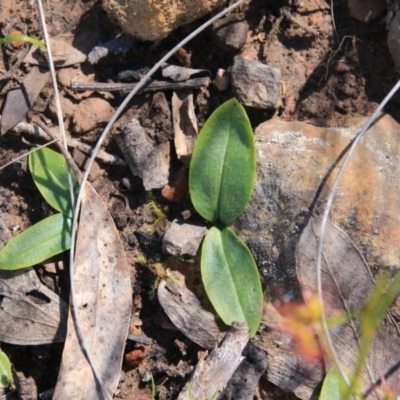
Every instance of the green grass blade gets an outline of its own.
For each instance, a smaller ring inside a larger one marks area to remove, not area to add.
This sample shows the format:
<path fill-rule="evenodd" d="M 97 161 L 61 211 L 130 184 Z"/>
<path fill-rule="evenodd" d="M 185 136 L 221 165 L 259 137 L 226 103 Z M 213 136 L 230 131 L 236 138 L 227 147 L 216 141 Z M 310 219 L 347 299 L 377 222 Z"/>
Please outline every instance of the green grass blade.
<path fill-rule="evenodd" d="M 72 218 L 72 208 L 68 181 L 67 166 L 66 162 L 63 156 L 56 152 L 46 147 L 38 150 L 30 154 L 29 159 L 29 167 L 36 186 L 48 204 L 56 210 L 71 218 Z M 77 196 L 79 185 L 75 176 L 71 174 L 74 187 L 74 192 Z"/>
<path fill-rule="evenodd" d="M 9 241 L 0 253 L 0 270 L 15 270 L 29 267 L 39 263 L 70 248 L 70 243 L 71 219 L 60 213 L 58 213 L 47 218 L 32 226 Z"/>
<path fill-rule="evenodd" d="M 18 41 L 27 42 L 37 46 L 42 50 L 46 52 L 47 52 L 47 48 L 42 42 L 37 39 L 24 35 L 13 35 L 11 36 L 7 36 L 3 38 L 0 39 L 0 45 L 2 45 L 9 42 Z"/>
<path fill-rule="evenodd" d="M 192 202 L 198 213 L 207 220 L 216 224 L 228 224 L 237 218 L 244 210 L 251 196 L 255 182 L 256 158 L 254 138 L 250 123 L 245 110 L 236 99 L 231 99 L 220 106 L 209 118 L 206 122 L 197 139 L 191 161 L 189 176 L 189 186 Z"/>
<path fill-rule="evenodd" d="M 227 228 L 222 230 L 212 227 L 206 236 L 202 247 L 201 268 L 202 278 L 206 292 L 214 308 L 223 321 L 229 326 L 235 321 L 243 321 L 247 323 L 251 338 L 256 332 L 262 319 L 263 297 L 259 274 L 254 260 L 251 253 L 247 247 L 235 234 L 231 229 Z"/>

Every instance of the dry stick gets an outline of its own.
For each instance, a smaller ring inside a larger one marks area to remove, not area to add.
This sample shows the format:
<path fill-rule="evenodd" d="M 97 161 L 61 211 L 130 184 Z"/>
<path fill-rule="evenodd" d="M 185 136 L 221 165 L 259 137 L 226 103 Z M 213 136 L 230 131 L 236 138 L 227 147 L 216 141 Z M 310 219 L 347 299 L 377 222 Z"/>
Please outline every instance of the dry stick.
<path fill-rule="evenodd" d="M 139 93 L 143 93 L 166 90 L 188 89 L 186 88 L 194 89 L 208 86 L 210 82 L 210 77 L 202 77 L 200 78 L 195 78 L 180 82 L 171 82 L 155 80 L 149 80 L 146 86 L 141 89 Z M 136 87 L 139 83 L 114 83 L 92 82 L 73 82 L 71 84 L 71 89 L 78 91 L 84 91 L 88 90 L 95 91 L 108 91 L 112 92 L 114 91 L 129 92 Z"/>
<path fill-rule="evenodd" d="M 82 199 L 84 187 L 86 183 L 96 155 L 112 126 L 133 97 L 146 83 L 149 79 L 168 59 L 174 55 L 177 50 L 183 46 L 202 31 L 214 22 L 237 7 L 242 4 L 244 0 L 239 0 L 206 22 L 180 42 L 170 51 L 156 63 L 124 100 L 114 114 L 101 135 L 94 149 L 83 177 L 75 205 L 73 221 L 71 233 L 70 264 L 70 288 L 71 308 L 75 323 L 77 336 L 82 349 L 86 354 L 89 363 L 93 371 L 95 371 L 94 365 L 85 343 L 85 339 L 82 334 L 82 330 L 78 313 L 74 305 L 75 292 L 73 272 L 74 270 L 74 258 L 76 234 L 77 230 L 78 216 Z M 102 381 L 95 375 L 99 385 L 104 388 Z"/>
<path fill-rule="evenodd" d="M 364 135 L 373 123 L 378 115 L 400 87 L 400 79 L 389 93 L 379 105 L 375 111 L 365 124 L 360 132 L 355 138 L 350 148 L 336 177 L 329 195 L 321 224 L 317 252 L 317 283 L 319 300 L 322 306 L 322 325 L 324 334 L 335 364 L 337 367 L 346 385 L 350 388 L 350 381 L 343 369 L 340 363 L 338 355 L 334 347 L 327 323 L 322 294 L 322 250 L 326 227 L 329 215 L 335 196 L 340 180 L 355 149 Z"/>
<path fill-rule="evenodd" d="M 48 141 L 48 136 L 43 129 L 39 127 L 26 122 L 20 122 L 10 130 L 13 132 L 30 135 L 31 136 L 42 139 Z M 110 154 L 103 150 L 99 150 L 98 154 L 96 156 L 97 159 L 106 164 L 114 165 L 119 166 L 126 166 L 126 162 L 120 157 L 116 155 Z M 92 147 L 89 145 L 72 138 L 67 138 L 67 142 L 68 148 L 74 148 L 80 150 L 88 155 L 92 155 Z"/>

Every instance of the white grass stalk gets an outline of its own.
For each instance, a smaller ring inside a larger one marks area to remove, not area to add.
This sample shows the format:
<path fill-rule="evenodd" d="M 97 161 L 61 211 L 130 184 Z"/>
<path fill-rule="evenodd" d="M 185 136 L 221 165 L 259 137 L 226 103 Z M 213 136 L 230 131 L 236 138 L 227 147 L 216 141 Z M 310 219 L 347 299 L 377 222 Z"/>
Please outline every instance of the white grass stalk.
<path fill-rule="evenodd" d="M 86 355 L 99 385 L 104 388 L 103 382 L 97 373 L 89 351 L 88 350 L 84 336 L 83 336 L 78 313 L 74 305 L 75 292 L 74 283 L 74 258 L 78 219 L 84 188 L 97 153 L 107 135 L 116 121 L 133 97 L 147 82 L 156 71 L 183 46 L 214 22 L 233 10 L 242 4 L 245 0 L 239 0 L 219 13 L 203 24 L 180 42 L 154 65 L 139 82 L 120 105 L 106 126 L 93 150 L 92 154 L 83 177 L 75 205 L 71 236 L 70 263 L 70 272 L 71 308 L 76 326 L 76 330 L 82 349 Z"/>

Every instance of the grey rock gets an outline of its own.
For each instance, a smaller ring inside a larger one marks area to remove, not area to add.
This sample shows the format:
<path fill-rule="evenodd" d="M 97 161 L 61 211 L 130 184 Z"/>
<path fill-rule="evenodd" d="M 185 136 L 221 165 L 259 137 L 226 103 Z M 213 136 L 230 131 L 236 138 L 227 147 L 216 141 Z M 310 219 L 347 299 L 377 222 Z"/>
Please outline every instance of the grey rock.
<path fill-rule="evenodd" d="M 276 118 L 263 123 L 255 129 L 257 152 L 257 179 L 254 193 L 246 210 L 235 223 L 238 235 L 247 243 L 254 255 L 260 271 L 267 283 L 282 294 L 297 295 L 298 286 L 295 268 L 294 250 L 301 232 L 311 214 L 322 215 L 338 168 L 337 164 L 348 147 L 350 142 L 361 128 L 364 121 L 350 121 L 350 128 L 329 128 L 315 127 L 303 122 L 286 122 Z M 400 181 L 397 165 L 399 159 L 398 150 L 398 138 L 399 124 L 388 115 L 382 115 L 370 129 L 357 148 L 340 182 L 331 213 L 330 220 L 346 232 L 365 258 L 371 268 L 386 267 L 398 270 L 400 263 L 399 247 L 400 243 L 400 204 L 398 200 Z"/>
<path fill-rule="evenodd" d="M 157 146 L 153 145 L 138 121 L 134 121 L 125 127 L 120 136 L 116 137 L 117 142 L 130 168 L 133 175 L 142 178 L 144 187 L 146 191 L 163 188 L 168 182 L 170 162 L 170 142 L 162 143 Z"/>
<path fill-rule="evenodd" d="M 206 231 L 206 227 L 192 224 L 175 219 L 166 233 L 162 241 L 164 252 L 175 256 L 188 255 L 194 256 L 196 255 L 202 239 Z"/>
<path fill-rule="evenodd" d="M 281 96 L 280 85 L 281 74 L 279 68 L 274 68 L 257 61 L 251 61 L 244 59 L 236 55 L 231 71 L 231 83 L 236 97 L 243 105 L 259 109 L 274 109 Z"/>
<path fill-rule="evenodd" d="M 367 23 L 383 14 L 386 7 L 386 0 L 348 0 L 348 5 L 349 11 L 351 16 L 359 21 Z"/>
<path fill-rule="evenodd" d="M 400 13 L 397 13 L 394 19 L 391 21 L 390 26 L 388 33 L 388 45 L 390 53 L 393 59 L 398 72 L 400 72 Z"/>
<path fill-rule="evenodd" d="M 248 23 L 244 20 L 240 19 L 234 15 L 230 15 L 217 21 L 212 25 L 214 41 L 221 48 L 228 51 L 234 51 L 239 52 L 244 46 L 246 42 L 247 36 L 249 29 Z"/>

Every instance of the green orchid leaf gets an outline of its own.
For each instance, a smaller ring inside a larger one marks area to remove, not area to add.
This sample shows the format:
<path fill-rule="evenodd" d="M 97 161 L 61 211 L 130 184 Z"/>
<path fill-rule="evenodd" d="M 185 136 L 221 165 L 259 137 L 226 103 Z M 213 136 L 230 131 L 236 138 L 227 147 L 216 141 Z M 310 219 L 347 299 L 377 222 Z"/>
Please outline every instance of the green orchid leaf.
<path fill-rule="evenodd" d="M 41 221 L 27 229 L 9 241 L 0 253 L 0 270 L 15 270 L 29 267 L 39 263 L 70 248 L 70 236 L 72 220 L 60 212 Z"/>
<path fill-rule="evenodd" d="M 30 154 L 29 159 L 29 167 L 34 181 L 38 189 L 48 204 L 56 210 L 71 218 L 72 218 L 72 208 L 68 181 L 67 164 L 63 156 L 56 152 L 46 147 L 38 150 Z M 75 176 L 71 173 L 72 180 L 74 187 L 74 193 L 77 197 L 79 186 Z"/>
<path fill-rule="evenodd" d="M 237 218 L 244 210 L 251 196 L 255 182 L 256 158 L 254 138 L 249 120 L 244 109 L 236 99 L 231 99 L 220 106 L 209 118 L 206 122 L 197 139 L 191 161 L 189 176 L 189 188 L 192 201 L 195 208 L 202 217 L 215 224 L 228 224 Z"/>
<path fill-rule="evenodd" d="M 206 292 L 214 308 L 223 321 L 229 326 L 235 321 L 246 322 L 249 328 L 250 337 L 254 336 L 261 322 L 263 305 L 263 297 L 259 274 L 255 262 L 249 249 L 236 235 L 230 228 L 219 229 L 213 226 L 206 236 L 202 245 L 201 268 L 202 278 Z"/>
<path fill-rule="evenodd" d="M 13 381 L 10 361 L 6 354 L 0 349 L 0 388 L 8 388 Z"/>
<path fill-rule="evenodd" d="M 329 370 L 327 374 L 324 379 L 320 395 L 319 400 L 345 400 L 343 394 L 346 389 L 346 385 L 339 371 L 336 366 L 332 366 Z M 345 398 L 348 400 L 354 400 L 354 396 L 350 396 Z M 344 372 L 347 373 L 347 371 Z"/>

